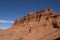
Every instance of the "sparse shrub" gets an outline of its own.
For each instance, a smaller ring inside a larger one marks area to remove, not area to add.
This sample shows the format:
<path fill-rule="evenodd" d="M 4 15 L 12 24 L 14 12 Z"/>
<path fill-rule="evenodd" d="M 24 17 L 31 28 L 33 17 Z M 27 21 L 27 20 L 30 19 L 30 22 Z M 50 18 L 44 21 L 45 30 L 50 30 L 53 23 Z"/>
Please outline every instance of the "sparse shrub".
<path fill-rule="evenodd" d="M 17 40 L 24 40 L 24 38 L 20 38 Z"/>
<path fill-rule="evenodd" d="M 52 24 L 54 28 L 58 28 L 58 27 L 57 23 L 53 22 L 52 23 Z"/>

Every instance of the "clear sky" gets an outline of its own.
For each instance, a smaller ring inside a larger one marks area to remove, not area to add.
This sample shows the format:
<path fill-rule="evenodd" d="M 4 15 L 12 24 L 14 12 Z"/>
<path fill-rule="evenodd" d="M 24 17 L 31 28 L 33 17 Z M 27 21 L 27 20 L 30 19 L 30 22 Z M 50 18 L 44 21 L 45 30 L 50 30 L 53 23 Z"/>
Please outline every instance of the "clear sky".
<path fill-rule="evenodd" d="M 30 12 L 38 11 L 44 9 L 50 8 L 54 10 L 55 12 L 59 12 L 60 10 L 60 0 L 0 0 L 0 28 L 6 28 L 11 27 L 11 26 L 15 19 L 16 20 L 18 18 L 20 18 L 24 15 Z"/>

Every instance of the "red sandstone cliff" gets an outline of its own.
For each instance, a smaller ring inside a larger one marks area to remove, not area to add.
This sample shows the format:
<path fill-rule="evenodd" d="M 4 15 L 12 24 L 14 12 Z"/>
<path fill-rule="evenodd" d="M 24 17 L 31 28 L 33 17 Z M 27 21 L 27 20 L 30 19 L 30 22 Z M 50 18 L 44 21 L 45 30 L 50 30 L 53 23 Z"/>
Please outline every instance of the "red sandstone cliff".
<path fill-rule="evenodd" d="M 24 16 L 20 19 L 17 19 L 14 23 L 11 28 L 0 32 L 0 39 L 3 40 L 56 40 L 60 38 L 60 12 L 59 14 L 55 13 L 52 9 L 43 9 L 45 10 L 34 12 L 32 12 Z M 5 33 L 5 34 L 4 35 L 4 33 Z"/>

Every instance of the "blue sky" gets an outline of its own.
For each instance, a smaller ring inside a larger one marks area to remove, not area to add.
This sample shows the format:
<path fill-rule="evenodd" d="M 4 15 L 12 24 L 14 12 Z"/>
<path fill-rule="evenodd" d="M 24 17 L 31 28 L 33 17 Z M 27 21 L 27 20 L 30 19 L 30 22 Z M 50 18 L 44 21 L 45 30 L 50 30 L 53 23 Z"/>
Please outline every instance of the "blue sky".
<path fill-rule="evenodd" d="M 11 27 L 12 23 L 13 25 L 14 20 L 17 20 L 15 19 L 20 18 L 24 15 L 30 12 L 38 11 L 44 9 L 50 8 L 54 10 L 55 12 L 59 12 L 60 10 L 60 0 L 0 0 L 0 28 L 7 28 Z M 2 20 L 2 21 L 1 22 L 1 20 Z"/>

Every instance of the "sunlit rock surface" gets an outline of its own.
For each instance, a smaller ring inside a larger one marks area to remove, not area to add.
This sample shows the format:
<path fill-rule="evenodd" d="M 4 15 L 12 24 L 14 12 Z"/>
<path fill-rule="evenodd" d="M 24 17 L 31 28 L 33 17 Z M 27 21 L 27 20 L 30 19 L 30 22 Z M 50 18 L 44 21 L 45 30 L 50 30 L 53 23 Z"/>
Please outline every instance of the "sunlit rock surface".
<path fill-rule="evenodd" d="M 59 39 L 60 40 L 60 13 L 56 13 L 51 9 L 45 9 L 40 11 L 34 12 L 30 12 L 30 13 L 25 15 L 20 19 L 16 19 L 14 23 L 11 28 L 4 30 L 0 30 L 0 40 L 55 40 Z M 18 15 L 17 14 L 17 16 L 18 16 Z"/>

